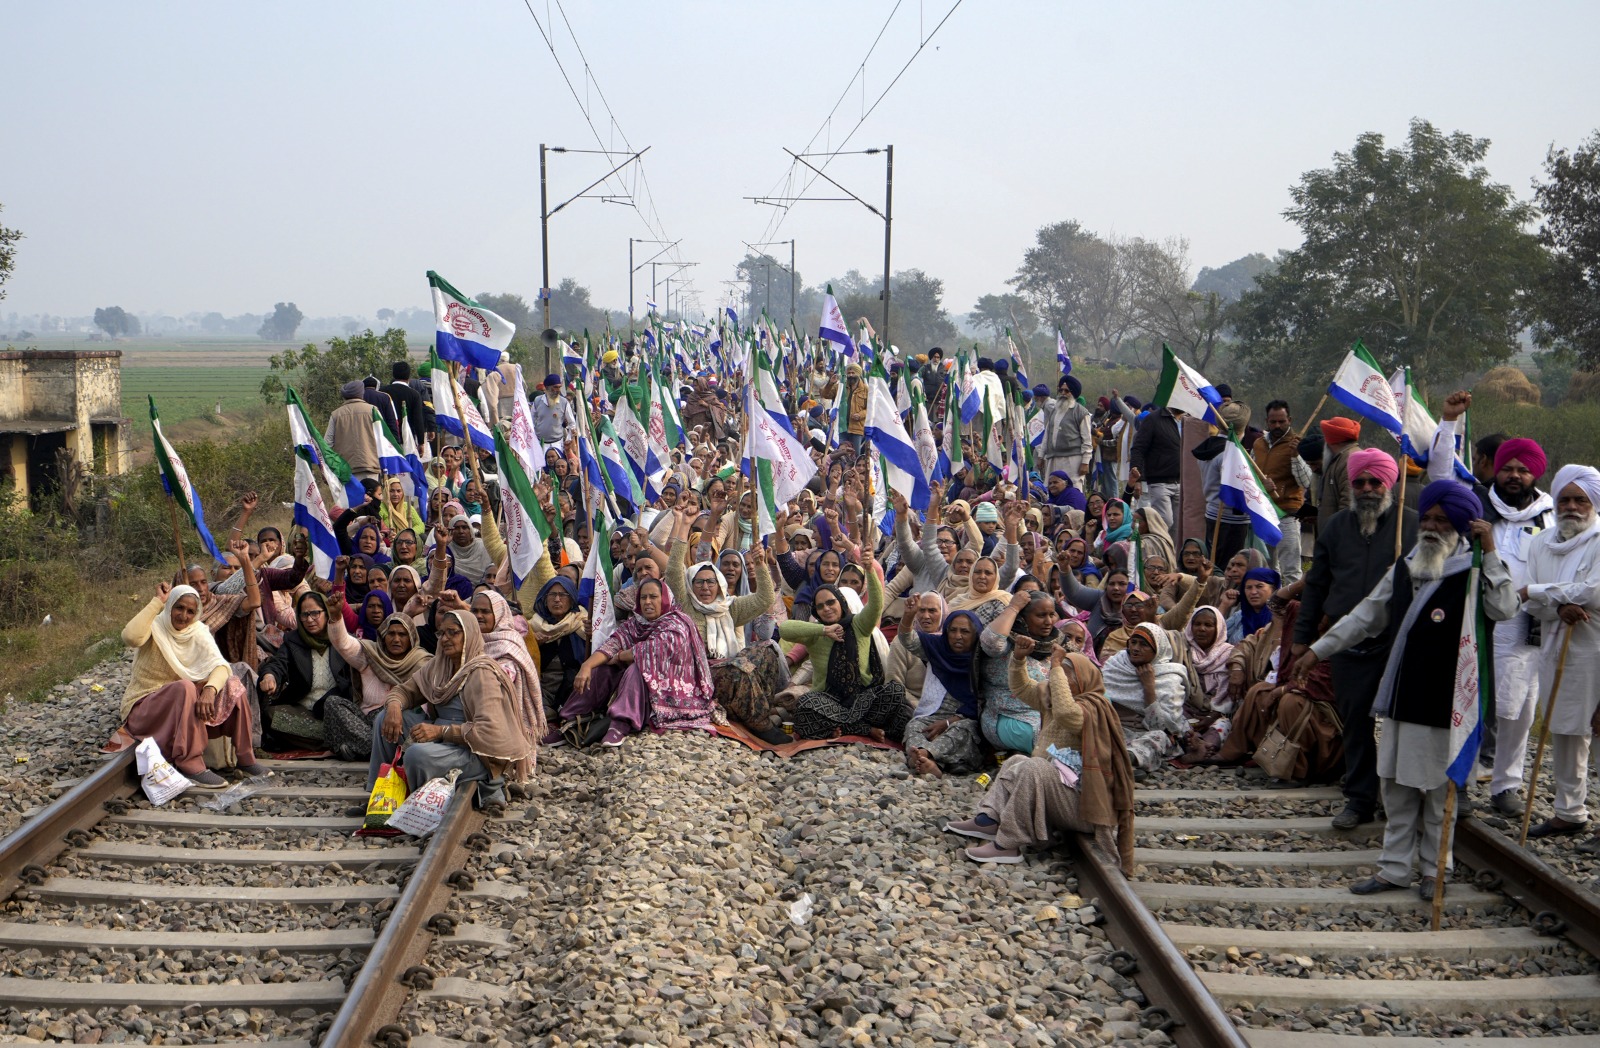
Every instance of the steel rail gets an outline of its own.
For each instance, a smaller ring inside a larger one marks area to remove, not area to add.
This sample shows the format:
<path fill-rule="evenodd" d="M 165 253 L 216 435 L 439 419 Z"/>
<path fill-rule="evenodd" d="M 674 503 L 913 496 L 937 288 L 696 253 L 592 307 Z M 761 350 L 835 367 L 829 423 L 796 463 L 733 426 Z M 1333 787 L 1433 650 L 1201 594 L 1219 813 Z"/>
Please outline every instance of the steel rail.
<path fill-rule="evenodd" d="M 1535 915 L 1534 929 L 1542 934 L 1563 934 L 1592 955 L 1600 958 L 1600 899 L 1509 838 L 1473 818 L 1462 818 L 1456 824 L 1454 857 L 1483 875 L 1487 870 L 1498 876 L 1499 883 L 1482 885 L 1487 888 L 1504 892 Z M 1562 923 L 1557 928 L 1547 915 L 1552 915 Z"/>
<path fill-rule="evenodd" d="M 472 808 L 477 783 L 469 783 L 456 790 L 438 829 L 430 841 L 348 991 L 346 1000 L 319 1041 L 313 1038 L 319 1048 L 355 1048 L 373 1043 L 383 1027 L 397 1016 L 409 989 L 400 979 L 422 961 L 432 937 L 432 917 L 441 912 L 452 890 L 447 881 L 458 868 L 466 850 L 466 838 L 482 824 L 482 815 Z M 394 1039 L 403 1042 L 409 1038 L 397 1031 Z M 429 983 L 432 977 L 423 973 L 419 981 Z"/>
<path fill-rule="evenodd" d="M 134 750 L 128 749 L 111 756 L 96 770 L 51 802 L 11 834 L 0 840 L 0 898 L 7 898 L 21 886 L 23 870 L 31 866 L 42 866 L 71 847 L 66 837 L 74 830 L 87 830 L 106 815 L 106 802 L 132 796 L 137 785 L 130 773 L 134 766 Z"/>
<path fill-rule="evenodd" d="M 1164 933 L 1155 917 L 1129 885 L 1115 860 L 1103 851 L 1090 835 L 1077 835 L 1074 843 L 1081 860 L 1074 864 L 1085 898 L 1094 901 L 1106 920 L 1112 944 L 1132 958 L 1122 962 L 1123 974 L 1133 978 L 1152 1005 L 1165 1014 L 1165 1018 L 1146 1010 L 1145 1023 L 1163 1028 L 1180 1048 L 1248 1048 L 1248 1043 L 1184 956 Z"/>

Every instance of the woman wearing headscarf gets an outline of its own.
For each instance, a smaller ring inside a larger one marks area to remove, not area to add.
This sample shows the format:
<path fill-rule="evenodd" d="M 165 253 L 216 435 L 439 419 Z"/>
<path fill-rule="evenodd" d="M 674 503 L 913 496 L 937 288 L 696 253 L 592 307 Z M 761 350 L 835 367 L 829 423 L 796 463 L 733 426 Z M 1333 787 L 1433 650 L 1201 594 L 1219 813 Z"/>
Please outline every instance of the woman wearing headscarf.
<path fill-rule="evenodd" d="M 422 645 L 415 625 L 407 615 L 390 613 L 370 638 L 358 639 L 346 630 L 341 616 L 329 615 L 329 634 L 333 648 L 357 674 L 357 697 L 330 696 L 324 704 L 323 726 L 326 746 L 340 759 L 354 761 L 372 753 L 372 725 L 392 689 L 406 681 L 430 657 Z M 330 611 L 338 598 L 329 599 Z"/>
<path fill-rule="evenodd" d="M 1268 567 L 1249 568 L 1243 577 L 1240 587 L 1240 596 L 1236 608 L 1230 595 L 1225 595 L 1221 606 L 1227 618 L 1227 640 L 1236 645 L 1257 632 L 1273 625 L 1274 615 L 1271 606 L 1272 597 L 1281 585 L 1281 577 L 1277 571 Z"/>
<path fill-rule="evenodd" d="M 515 777 L 519 769 L 531 770 L 537 740 L 529 738 L 519 714 L 517 695 L 497 662 L 487 654 L 477 621 L 469 610 L 440 610 L 436 624 L 439 651 L 406 681 L 391 690 L 374 725 L 368 780 L 369 790 L 403 738 L 407 740 L 403 762 L 408 785 L 415 790 L 432 779 L 459 770 L 458 783 L 477 783 L 480 804 L 504 803 L 504 779 Z"/>
<path fill-rule="evenodd" d="M 400 564 L 393 566 L 389 580 L 391 605 L 398 613 L 403 614 L 415 621 L 423 609 L 420 600 L 413 607 L 413 598 L 417 597 L 422 587 L 422 582 L 419 574 L 415 568 L 409 565 Z"/>
<path fill-rule="evenodd" d="M 258 689 L 263 701 L 263 746 L 272 752 L 299 747 L 297 740 L 320 741 L 324 738 L 323 699 L 336 695 L 351 698 L 351 674 L 342 656 L 331 647 L 328 622 L 330 609 L 327 597 L 315 590 L 307 590 L 295 600 L 296 630 L 285 633 L 282 646 L 259 670 Z"/>
<path fill-rule="evenodd" d="M 619 747 L 627 735 L 649 727 L 656 731 L 709 729 L 714 701 L 714 686 L 703 643 L 692 619 L 673 602 L 669 588 L 660 579 L 646 578 L 637 585 L 635 613 L 585 660 L 575 680 L 573 695 L 560 711 L 564 721 L 599 710 L 609 710 L 611 725 L 601 744 Z"/>
<path fill-rule="evenodd" d="M 1142 506 L 1133 513 L 1134 525 L 1139 534 L 1138 548 L 1145 563 L 1158 557 L 1165 566 L 1165 573 L 1176 572 L 1179 567 L 1177 551 L 1165 519 L 1159 513 Z M 1154 573 L 1146 569 L 1146 577 Z"/>
<path fill-rule="evenodd" d="M 756 593 L 729 597 L 726 576 L 710 561 L 697 563 L 686 571 L 687 539 L 690 517 L 683 513 L 675 527 L 665 581 L 676 603 L 686 611 L 702 638 L 710 668 L 717 704 L 731 717 L 768 742 L 779 743 L 790 741 L 771 719 L 771 697 L 787 683 L 786 666 L 777 646 L 768 639 L 747 646 L 742 629 L 751 621 L 767 612 L 775 598 L 770 572 L 758 570 Z M 766 551 L 757 545 L 747 554 L 760 570 L 765 568 Z M 744 559 L 736 558 L 742 581 Z"/>
<path fill-rule="evenodd" d="M 991 621 L 1003 608 L 1009 595 L 1001 586 L 1002 573 L 1000 563 L 991 557 L 977 557 L 967 573 L 966 587 L 949 596 L 946 601 L 952 611 L 981 611 L 986 605 L 999 604 L 988 616 L 982 616 L 985 622 Z M 1014 574 L 1016 566 L 1013 562 L 1012 569 Z M 953 567 L 952 578 L 956 577 Z"/>
<path fill-rule="evenodd" d="M 533 606 L 534 612 L 528 623 L 530 640 L 538 646 L 541 688 L 547 723 L 559 723 L 559 710 L 571 696 L 575 679 L 582 664 L 589 654 L 589 612 L 580 604 L 578 586 L 565 576 L 555 576 L 539 590 Z M 542 740 L 544 745 L 561 745 L 559 730 L 550 730 Z"/>
<path fill-rule="evenodd" d="M 252 745 L 252 721 L 243 690 L 218 648 L 212 632 L 200 619 L 200 597 L 192 587 L 160 585 L 151 601 L 123 628 L 122 643 L 135 650 L 128 684 L 120 705 L 121 726 L 105 748 L 114 753 L 152 737 L 171 764 L 200 787 L 217 790 L 227 783 L 205 765 L 205 750 L 209 737 L 228 737 L 236 750 L 239 771 L 251 776 L 267 774 L 256 762 Z"/>
<path fill-rule="evenodd" d="M 805 645 L 811 662 L 814 689 L 795 700 L 789 709 L 799 738 L 825 739 L 848 734 L 870 735 L 875 738 L 901 740 L 910 715 L 901 684 L 887 679 L 883 659 L 872 638 L 880 619 L 884 600 L 882 584 L 875 570 L 867 574 L 868 598 L 861 613 L 850 613 L 844 591 L 830 584 L 819 589 L 813 604 L 814 622 L 789 622 L 780 627 L 780 638 Z M 872 567 L 872 551 L 865 549 L 868 569 Z"/>
<path fill-rule="evenodd" d="M 1166 631 L 1154 623 L 1142 623 L 1133 633 L 1126 648 L 1107 659 L 1102 668 L 1106 696 L 1117 711 L 1132 764 L 1142 773 L 1153 772 L 1166 759 L 1180 752 L 1176 740 L 1187 736 L 1189 729 L 1184 710 L 1189 675 L 1183 664 L 1175 660 L 1172 645 Z"/>
<path fill-rule="evenodd" d="M 392 536 L 397 536 L 404 531 L 411 530 L 414 538 L 416 532 L 421 531 L 425 526 L 412 499 L 406 495 L 404 481 L 398 477 L 389 477 L 386 486 L 386 496 L 379 510 L 379 521 L 382 529 Z"/>
<path fill-rule="evenodd" d="M 426 567 L 424 555 L 418 536 L 427 532 L 421 528 L 406 528 L 396 533 L 393 542 L 391 556 L 392 563 L 396 565 L 409 565 L 418 570 Z"/>
<path fill-rule="evenodd" d="M 547 729 L 539 670 L 526 643 L 523 629 L 519 629 L 518 617 L 502 595 L 491 589 L 481 589 L 472 597 L 471 609 L 479 625 L 485 651 L 497 664 L 510 682 L 523 732 L 535 743 L 546 735 Z M 512 782 L 527 782 L 536 770 L 537 748 L 536 744 L 522 763 L 512 768 Z"/>
<path fill-rule="evenodd" d="M 1111 545 L 1130 539 L 1133 528 L 1133 523 L 1127 512 L 1127 504 L 1120 499 L 1112 499 L 1105 503 L 1101 513 L 1100 522 L 1101 526 L 1094 540 L 1094 551 L 1103 557 Z"/>
<path fill-rule="evenodd" d="M 377 640 L 381 635 L 383 624 L 394 612 L 393 604 L 389 594 L 381 590 L 371 590 L 363 601 L 361 613 L 358 617 L 358 636 L 364 639 Z"/>
<path fill-rule="evenodd" d="M 978 637 L 984 626 L 971 611 L 955 611 L 945 617 L 938 633 L 916 630 L 917 608 L 907 607 L 895 640 L 927 665 L 921 697 L 904 732 L 905 760 L 913 774 L 934 776 L 974 773 L 983 766 L 984 758 L 977 679 Z"/>
<path fill-rule="evenodd" d="M 980 636 L 980 648 L 984 658 L 980 669 L 983 703 L 981 723 L 984 736 L 995 749 L 1020 753 L 1032 753 L 1041 721 L 1039 711 L 1016 694 L 1008 661 L 1018 641 L 1027 639 L 1024 645 L 1033 655 L 1024 661 L 1024 667 L 1034 683 L 1042 682 L 1048 673 L 1047 660 L 1052 645 L 1059 641 L 1054 602 L 1046 593 L 1016 593 L 1002 612 L 985 627 Z"/>
<path fill-rule="evenodd" d="M 1023 860 L 1022 849 L 1047 846 L 1056 831 L 1092 832 L 1106 853 L 1117 856 L 1124 875 L 1134 874 L 1134 777 L 1116 714 L 1104 694 L 1100 672 L 1085 656 L 1067 653 L 1057 645 L 1048 655 L 1049 671 L 1043 685 L 1028 685 L 1024 693 L 1037 702 L 1044 721 L 1031 755 L 1014 755 L 1003 764 L 973 818 L 945 825 L 946 830 L 984 842 L 965 851 L 968 858 L 979 863 L 1017 864 Z M 1035 653 L 1019 643 L 1011 661 L 1034 659 Z"/>

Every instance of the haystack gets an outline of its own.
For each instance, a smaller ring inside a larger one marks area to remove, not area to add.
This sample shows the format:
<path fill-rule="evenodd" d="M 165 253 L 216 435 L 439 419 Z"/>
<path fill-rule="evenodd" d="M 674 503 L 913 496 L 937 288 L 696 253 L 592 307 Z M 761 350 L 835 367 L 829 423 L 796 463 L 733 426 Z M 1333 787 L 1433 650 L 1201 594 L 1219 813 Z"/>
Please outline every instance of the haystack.
<path fill-rule="evenodd" d="M 1475 395 L 1483 395 L 1502 403 L 1536 405 L 1540 403 L 1540 390 L 1519 367 L 1501 366 L 1488 371 L 1476 384 L 1473 390 Z"/>
<path fill-rule="evenodd" d="M 1589 371 L 1578 371 L 1573 373 L 1564 402 L 1574 403 L 1589 402 L 1600 400 L 1600 373 Z"/>

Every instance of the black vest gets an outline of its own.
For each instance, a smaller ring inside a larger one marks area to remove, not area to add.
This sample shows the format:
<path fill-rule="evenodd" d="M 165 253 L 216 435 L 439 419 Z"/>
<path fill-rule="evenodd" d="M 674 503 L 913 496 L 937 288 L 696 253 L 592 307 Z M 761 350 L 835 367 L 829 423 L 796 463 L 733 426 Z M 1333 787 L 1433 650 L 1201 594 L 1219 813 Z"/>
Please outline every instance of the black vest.
<path fill-rule="evenodd" d="M 1456 666 L 1468 593 L 1469 570 L 1446 576 L 1419 610 L 1405 638 L 1394 678 L 1389 718 L 1435 728 L 1449 728 L 1453 704 Z M 1394 565 L 1394 587 L 1389 606 L 1390 633 L 1397 633 L 1413 603 L 1415 595 L 1407 561 L 1403 558 Z M 1491 665 L 1493 632 L 1491 628 L 1481 631 L 1477 642 L 1487 650 Z M 1491 674 L 1489 704 L 1490 716 L 1494 708 Z"/>

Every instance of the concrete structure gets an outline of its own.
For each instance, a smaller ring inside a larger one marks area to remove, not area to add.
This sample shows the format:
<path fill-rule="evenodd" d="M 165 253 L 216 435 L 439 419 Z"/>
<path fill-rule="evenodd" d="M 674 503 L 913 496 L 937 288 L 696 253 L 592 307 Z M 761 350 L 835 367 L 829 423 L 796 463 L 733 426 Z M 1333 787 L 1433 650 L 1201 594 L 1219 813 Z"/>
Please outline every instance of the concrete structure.
<path fill-rule="evenodd" d="M 63 449 L 87 473 L 104 476 L 124 473 L 131 461 L 126 417 L 122 415 L 121 350 L 0 351 L 0 469 L 15 486 L 15 496 L 26 499 L 59 483 Z"/>

